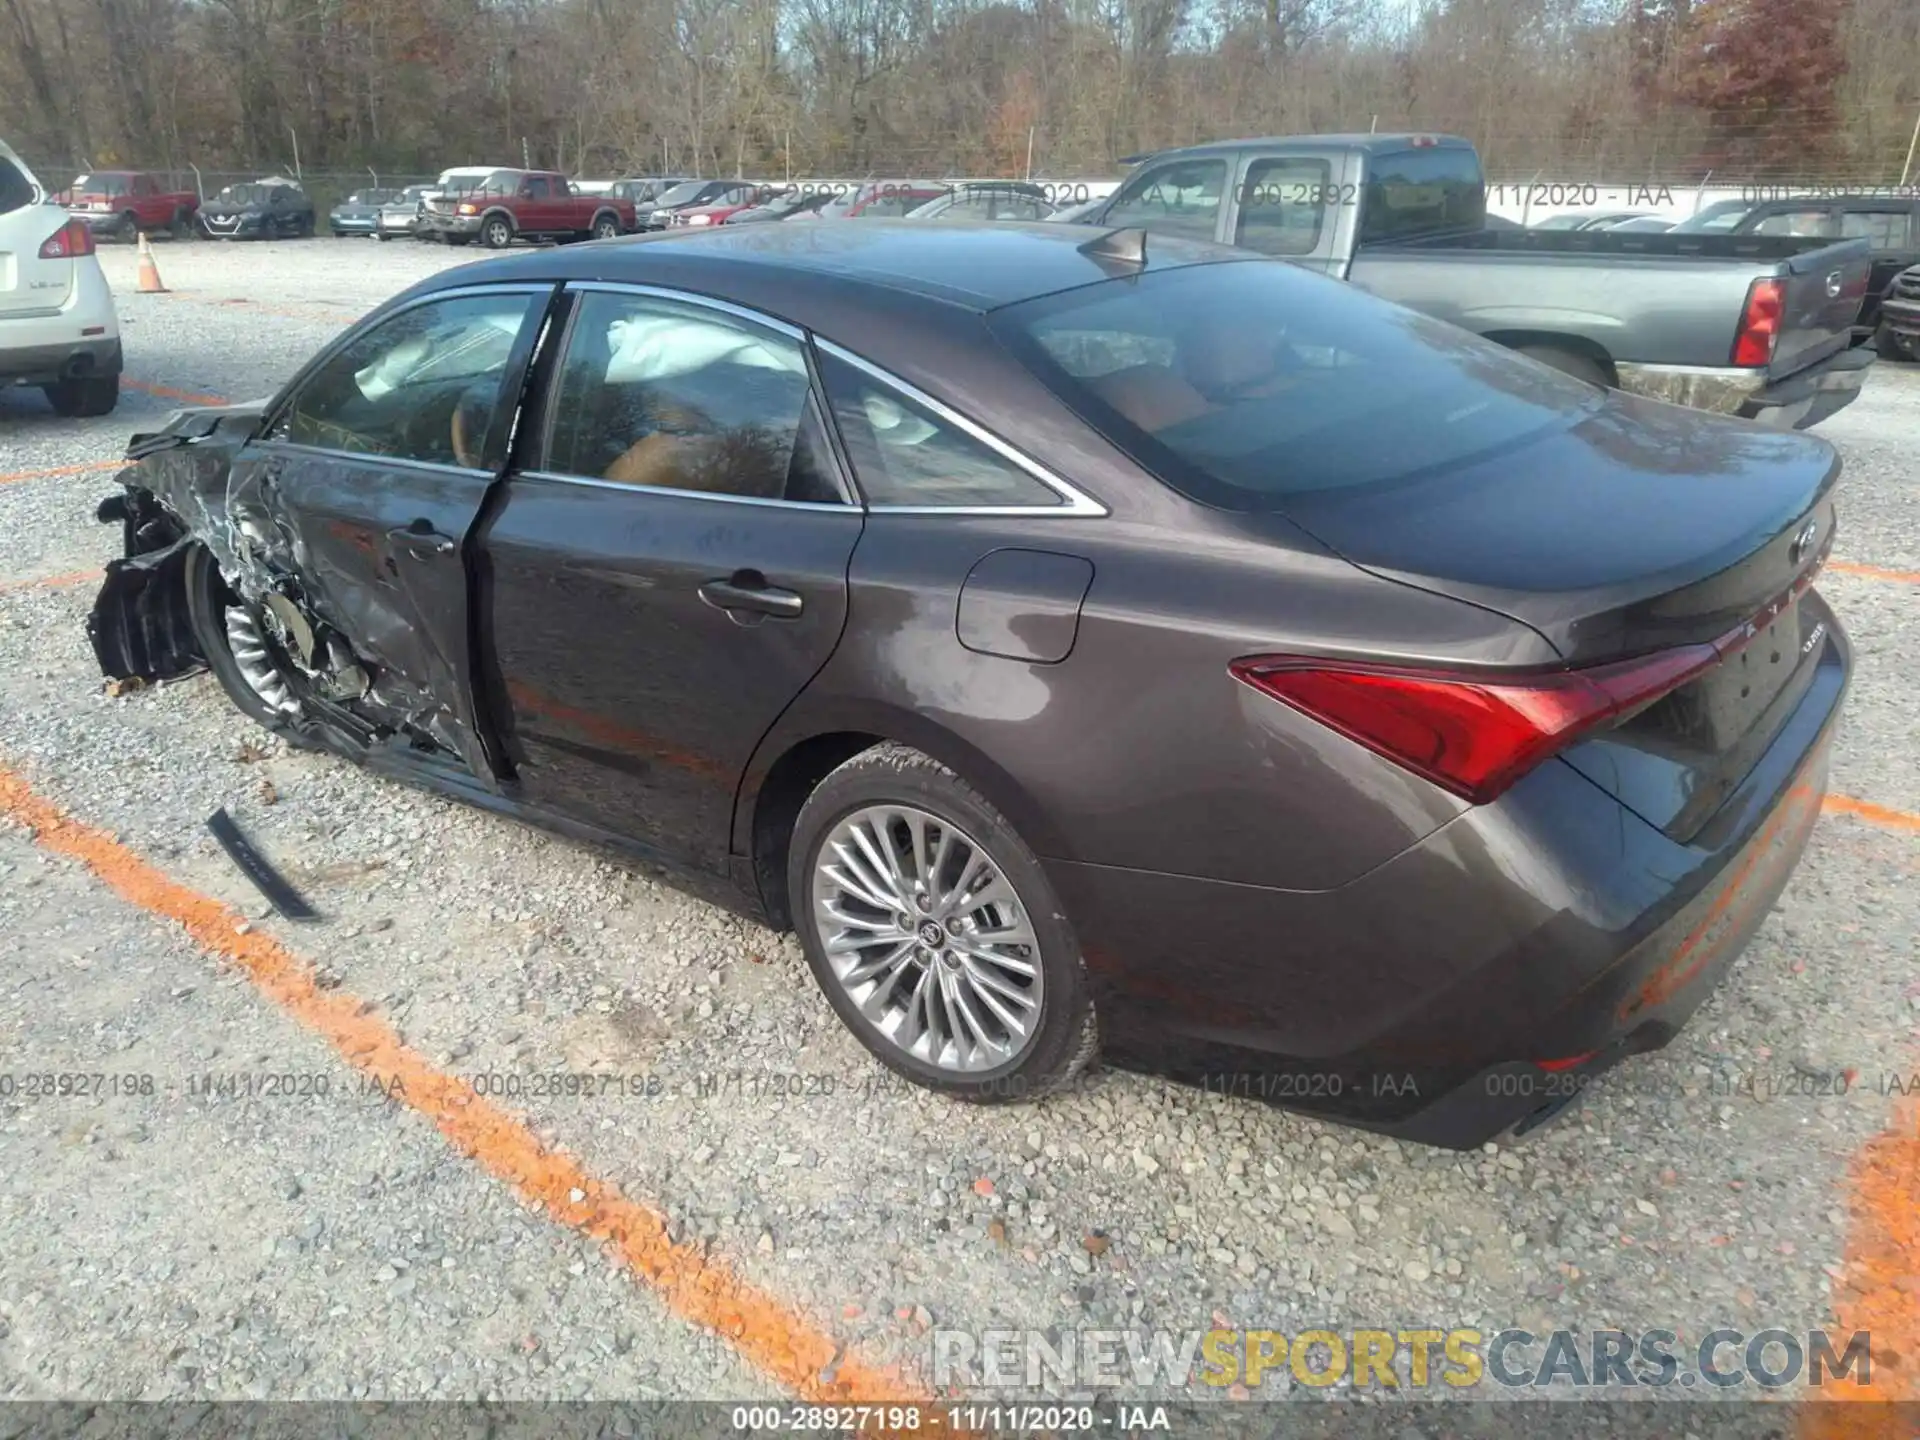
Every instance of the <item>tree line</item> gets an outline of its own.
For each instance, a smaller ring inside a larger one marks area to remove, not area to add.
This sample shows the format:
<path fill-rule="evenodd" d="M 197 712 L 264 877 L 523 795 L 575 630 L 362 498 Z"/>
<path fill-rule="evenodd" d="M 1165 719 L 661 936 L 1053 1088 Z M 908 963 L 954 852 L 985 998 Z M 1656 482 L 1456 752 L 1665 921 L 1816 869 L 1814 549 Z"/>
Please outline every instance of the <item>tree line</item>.
<path fill-rule="evenodd" d="M 457 163 L 530 163 L 580 174 L 1109 176 L 1128 154 L 1223 136 L 1362 129 L 1448 131 L 1474 140 L 1491 175 L 1669 182 L 1842 179 L 1884 183 L 1899 179 L 1920 110 L 1920 5 L 1913 0 L 0 0 L 0 135 L 52 177 L 66 167 L 287 168 L 430 173 Z"/>

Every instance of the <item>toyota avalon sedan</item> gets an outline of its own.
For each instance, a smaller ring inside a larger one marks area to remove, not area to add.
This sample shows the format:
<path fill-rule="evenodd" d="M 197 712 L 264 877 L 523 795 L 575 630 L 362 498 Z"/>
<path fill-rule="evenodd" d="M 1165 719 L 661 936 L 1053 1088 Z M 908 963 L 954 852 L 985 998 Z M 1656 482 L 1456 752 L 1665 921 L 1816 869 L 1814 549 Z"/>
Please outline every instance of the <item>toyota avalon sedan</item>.
<path fill-rule="evenodd" d="M 1606 391 L 1282 261 L 1134 230 L 883 222 L 846 227 L 738 226 L 530 253 L 442 272 L 396 297 L 314 357 L 270 402 L 184 411 L 135 441 L 102 517 L 123 531 L 88 628 L 105 674 L 161 680 L 206 666 L 239 709 L 293 741 L 674 868 L 698 891 L 799 936 L 824 999 L 880 1061 L 928 1088 L 975 1100 L 1022 1099 L 1056 1088 L 1097 1057 L 1440 1145 L 1466 1146 L 1540 1125 L 1622 1058 L 1663 1045 L 1720 982 L 1788 879 L 1816 816 L 1849 667 L 1846 641 L 1811 582 L 1832 541 L 1838 458 L 1827 442 Z"/>

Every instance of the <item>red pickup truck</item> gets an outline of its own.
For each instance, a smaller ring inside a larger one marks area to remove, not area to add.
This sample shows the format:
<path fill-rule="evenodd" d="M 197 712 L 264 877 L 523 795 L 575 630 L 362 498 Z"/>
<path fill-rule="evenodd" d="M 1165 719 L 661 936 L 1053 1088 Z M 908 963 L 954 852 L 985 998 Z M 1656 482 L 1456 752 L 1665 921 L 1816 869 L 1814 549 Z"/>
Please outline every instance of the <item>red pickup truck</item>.
<path fill-rule="evenodd" d="M 131 242 L 140 233 L 167 233 L 177 239 L 191 237 L 201 198 L 193 191 L 170 190 L 164 177 L 149 172 L 105 171 L 80 176 L 58 199 L 77 218 L 82 219 L 96 235 L 111 235 Z"/>
<path fill-rule="evenodd" d="M 612 195 L 590 195 L 577 192 L 565 176 L 555 172 L 500 170 L 468 186 L 457 187 L 427 200 L 417 233 L 449 244 L 463 245 L 477 239 L 489 248 L 504 249 L 517 238 L 565 240 L 610 238 L 637 229 L 633 201 Z"/>

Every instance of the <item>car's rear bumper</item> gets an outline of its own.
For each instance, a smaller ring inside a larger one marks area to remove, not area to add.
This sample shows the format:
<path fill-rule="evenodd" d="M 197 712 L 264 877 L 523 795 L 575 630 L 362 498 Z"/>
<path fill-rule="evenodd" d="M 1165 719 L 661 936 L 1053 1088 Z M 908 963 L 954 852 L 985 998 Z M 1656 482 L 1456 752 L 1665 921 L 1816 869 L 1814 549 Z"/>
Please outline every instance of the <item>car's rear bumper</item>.
<path fill-rule="evenodd" d="M 120 374 L 122 369 L 121 339 L 111 291 L 96 261 L 89 256 L 77 261 L 74 285 L 60 308 L 35 315 L 0 316 L 0 385 L 45 385 L 64 379 Z"/>
<path fill-rule="evenodd" d="M 1845 407 L 1857 396 L 1874 358 L 1871 354 L 1848 348 L 1781 380 L 1772 380 L 1764 369 L 1617 363 L 1616 371 L 1622 390 L 1700 409 L 1752 419 L 1774 428 L 1806 429 Z"/>
<path fill-rule="evenodd" d="M 1533 1121 L 1579 1094 L 1591 1077 L 1632 1054 L 1665 1046 L 1718 984 L 1784 889 L 1820 810 L 1831 731 L 1848 681 L 1849 649 L 1829 611 L 1811 594 L 1805 602 L 1827 626 L 1815 682 L 1765 755 L 1696 839 L 1676 844 L 1565 763 L 1550 761 L 1492 805 L 1476 807 L 1368 875 L 1331 891 L 1287 891 L 1064 862 L 1046 866 L 1079 933 L 1102 1019 L 1103 1047 L 1112 1062 L 1430 1144 L 1468 1149 Z"/>

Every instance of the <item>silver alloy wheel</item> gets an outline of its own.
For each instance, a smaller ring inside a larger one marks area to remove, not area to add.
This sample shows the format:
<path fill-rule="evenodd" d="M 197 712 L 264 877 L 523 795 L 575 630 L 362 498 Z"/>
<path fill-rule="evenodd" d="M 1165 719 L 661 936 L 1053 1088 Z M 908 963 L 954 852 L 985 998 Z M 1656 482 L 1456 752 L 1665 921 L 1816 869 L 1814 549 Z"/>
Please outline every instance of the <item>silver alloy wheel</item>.
<path fill-rule="evenodd" d="M 250 610 L 240 606 L 229 605 L 225 608 L 224 619 L 229 649 L 244 682 L 270 708 L 289 715 L 298 713 L 299 703 L 288 685 L 278 660 L 272 650 L 259 622 Z"/>
<path fill-rule="evenodd" d="M 849 998 L 877 1031 L 906 1056 L 945 1071 L 964 1074 L 1000 1068 L 1022 1056 L 1037 1033 L 1044 995 L 1039 945 L 1025 906 L 998 863 L 976 840 L 937 815 L 905 804 L 866 807 L 842 819 L 826 837 L 813 864 L 813 918 L 828 964 Z"/>

